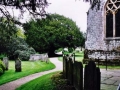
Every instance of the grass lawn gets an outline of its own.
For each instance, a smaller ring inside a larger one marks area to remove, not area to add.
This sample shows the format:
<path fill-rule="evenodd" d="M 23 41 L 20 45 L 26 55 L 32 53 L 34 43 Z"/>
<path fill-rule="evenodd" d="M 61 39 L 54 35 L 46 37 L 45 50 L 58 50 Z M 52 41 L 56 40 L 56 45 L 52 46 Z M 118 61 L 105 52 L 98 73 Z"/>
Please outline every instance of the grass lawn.
<path fill-rule="evenodd" d="M 39 61 L 32 62 L 30 61 L 22 61 L 22 72 L 15 72 L 15 62 L 14 61 L 10 61 L 9 64 L 9 70 L 8 71 L 4 71 L 6 72 L 1 76 L 0 77 L 0 85 L 6 83 L 20 78 L 28 75 L 43 71 L 50 70 L 56 67 L 55 66 L 55 65 L 50 62 L 51 63 L 47 63 Z"/>
<path fill-rule="evenodd" d="M 51 79 L 51 76 L 56 73 L 57 73 L 59 72 L 55 72 L 51 73 L 44 75 L 29 82 L 17 88 L 16 90 L 55 90 L 55 89 L 54 85 Z"/>

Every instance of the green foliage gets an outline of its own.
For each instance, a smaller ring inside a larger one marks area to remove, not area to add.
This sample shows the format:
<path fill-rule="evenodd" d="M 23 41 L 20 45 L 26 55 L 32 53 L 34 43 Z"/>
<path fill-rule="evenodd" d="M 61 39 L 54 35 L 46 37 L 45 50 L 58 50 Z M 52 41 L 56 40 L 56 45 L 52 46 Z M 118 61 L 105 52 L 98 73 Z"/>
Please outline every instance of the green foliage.
<path fill-rule="evenodd" d="M 31 46 L 38 52 L 48 52 L 48 51 L 50 48 L 55 49 L 67 47 L 75 47 L 80 46 L 83 38 L 83 36 L 79 29 L 74 21 L 61 15 L 55 14 L 50 14 L 52 15 L 48 15 L 46 18 L 42 19 L 37 19 L 36 21 L 32 19 L 28 22 L 23 25 L 23 27 L 25 31 L 26 39 L 27 43 Z"/>
<path fill-rule="evenodd" d="M 0 75 L 2 75 L 3 74 L 5 70 L 5 66 L 1 60 L 0 61 Z"/>
<path fill-rule="evenodd" d="M 25 39 L 27 37 L 23 34 L 25 33 L 21 30 L 23 29 L 18 28 L 17 31 L 16 36 L 17 34 L 17 37 Z"/>
<path fill-rule="evenodd" d="M 16 55 L 22 60 L 29 60 L 29 58 L 31 54 L 35 54 L 36 53 L 34 49 L 31 47 L 29 47 L 31 48 L 24 46 L 14 52 L 15 57 Z"/>
<path fill-rule="evenodd" d="M 26 43 L 24 39 L 18 37 L 17 38 L 12 38 L 9 44 L 7 45 L 7 53 L 8 53 L 9 57 L 17 56 L 16 55 L 19 56 L 20 59 L 22 60 L 29 60 L 29 56 L 30 56 L 30 54 L 35 54 L 37 52 L 32 47 L 29 47 L 29 45 Z M 15 58 L 12 58 L 12 59 L 15 59 Z M 17 57 L 16 57 L 17 58 Z"/>
<path fill-rule="evenodd" d="M 2 58 L 8 56 L 4 53 L 1 53 L 0 55 L 0 59 L 4 59 Z"/>
<path fill-rule="evenodd" d="M 16 37 L 15 33 L 17 32 L 17 28 L 12 21 L 9 21 L 5 18 L 0 17 L 0 53 L 5 52 L 6 52 L 6 47 L 7 45 L 10 41 L 12 37 Z"/>
<path fill-rule="evenodd" d="M 15 51 L 19 50 L 18 51 L 20 50 L 21 51 L 20 56 L 24 59 L 26 60 L 27 59 L 28 61 L 30 54 L 35 53 L 35 50 L 31 49 L 33 50 L 30 49 L 29 51 L 29 47 L 28 45 L 25 41 L 25 36 L 22 31 L 21 29 L 16 26 L 15 25 L 12 21 L 9 21 L 5 18 L 0 18 L 0 44 L 1 42 L 0 47 L 0 53 L 5 53 L 5 54 L 11 58 L 11 56 L 13 60 L 15 58 L 13 58 L 15 54 L 14 55 Z M 0 56 L 1 60 L 4 56 L 5 55 L 1 54 Z"/>
<path fill-rule="evenodd" d="M 1 67 L 0 69 L 0 75 L 4 74 L 3 73 L 3 69 Z"/>
<path fill-rule="evenodd" d="M 68 50 L 71 54 L 74 50 L 73 48 L 68 48 Z"/>

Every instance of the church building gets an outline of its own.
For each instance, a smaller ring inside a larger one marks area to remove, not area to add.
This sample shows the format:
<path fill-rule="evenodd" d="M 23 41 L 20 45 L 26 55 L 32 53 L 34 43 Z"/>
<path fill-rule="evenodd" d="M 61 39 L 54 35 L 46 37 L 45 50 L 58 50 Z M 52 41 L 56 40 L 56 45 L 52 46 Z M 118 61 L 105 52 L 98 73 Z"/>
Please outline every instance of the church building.
<path fill-rule="evenodd" d="M 120 56 L 119 54 L 115 53 L 120 51 L 120 0 L 93 0 L 93 4 L 89 10 L 88 9 L 87 16 L 87 33 L 85 45 L 85 55 L 86 53 L 85 59 L 88 58 L 98 58 L 105 59 L 106 55 L 108 55 L 107 57 L 109 59 L 114 59 L 119 56 Z M 106 52 L 110 52 L 112 53 L 104 53 Z M 109 55 L 107 54 L 111 54 Z"/>

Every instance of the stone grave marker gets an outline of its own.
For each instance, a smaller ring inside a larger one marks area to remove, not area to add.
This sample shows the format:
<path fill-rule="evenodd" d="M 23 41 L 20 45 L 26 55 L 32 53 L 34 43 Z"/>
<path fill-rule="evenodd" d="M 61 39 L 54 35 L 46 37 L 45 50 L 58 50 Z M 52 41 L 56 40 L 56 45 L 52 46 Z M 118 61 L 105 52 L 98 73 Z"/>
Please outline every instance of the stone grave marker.
<path fill-rule="evenodd" d="M 21 68 L 21 61 L 18 57 L 15 61 L 15 72 L 21 72 L 22 71 Z"/>
<path fill-rule="evenodd" d="M 8 70 L 9 62 L 8 61 L 8 57 L 4 57 L 3 60 L 3 62 L 5 66 L 6 70 Z"/>

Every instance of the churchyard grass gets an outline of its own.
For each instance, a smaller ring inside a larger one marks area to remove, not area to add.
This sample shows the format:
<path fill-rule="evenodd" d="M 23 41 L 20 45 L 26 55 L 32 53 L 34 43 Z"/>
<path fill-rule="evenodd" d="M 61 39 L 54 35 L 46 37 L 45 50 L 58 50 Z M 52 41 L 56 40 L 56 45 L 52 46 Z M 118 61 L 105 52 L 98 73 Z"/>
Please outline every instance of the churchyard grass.
<path fill-rule="evenodd" d="M 20 78 L 28 75 L 43 71 L 51 70 L 51 69 L 55 68 L 55 65 L 50 62 L 49 63 L 38 61 L 33 61 L 35 62 L 31 61 L 22 61 L 22 72 L 15 72 L 15 61 L 9 61 L 9 70 L 8 71 L 4 71 L 6 72 L 1 76 L 0 77 L 0 85 L 6 83 Z"/>
<path fill-rule="evenodd" d="M 52 81 L 51 78 L 53 74 L 54 76 L 54 74 L 59 72 L 54 72 L 52 73 L 51 73 L 44 75 L 29 82 L 17 88 L 16 90 L 55 90 L 55 86 Z"/>

